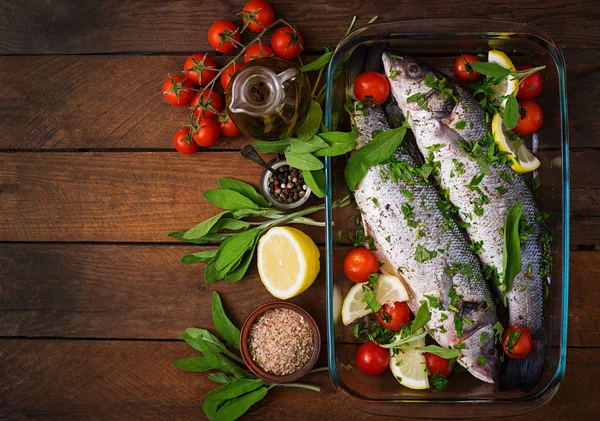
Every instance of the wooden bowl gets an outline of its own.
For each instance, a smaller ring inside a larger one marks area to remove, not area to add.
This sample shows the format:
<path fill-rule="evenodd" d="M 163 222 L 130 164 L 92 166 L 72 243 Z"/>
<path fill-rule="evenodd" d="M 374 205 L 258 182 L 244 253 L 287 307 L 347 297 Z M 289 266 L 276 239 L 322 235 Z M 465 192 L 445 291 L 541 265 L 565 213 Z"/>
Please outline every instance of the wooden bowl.
<path fill-rule="evenodd" d="M 262 304 L 252 311 L 243 324 L 241 329 L 239 346 L 242 357 L 245 363 L 252 373 L 258 377 L 269 382 L 278 383 L 287 383 L 297 380 L 307 374 L 315 364 L 319 354 L 321 338 L 319 330 L 316 323 L 310 314 L 298 305 L 284 301 L 275 301 Z M 311 328 L 313 335 L 313 351 L 309 360 L 302 368 L 295 372 L 290 374 L 281 376 L 268 373 L 255 363 L 252 358 L 248 346 L 248 339 L 250 328 L 256 320 L 256 319 L 267 311 L 276 308 L 286 308 L 294 311 L 300 314 L 304 318 Z"/>

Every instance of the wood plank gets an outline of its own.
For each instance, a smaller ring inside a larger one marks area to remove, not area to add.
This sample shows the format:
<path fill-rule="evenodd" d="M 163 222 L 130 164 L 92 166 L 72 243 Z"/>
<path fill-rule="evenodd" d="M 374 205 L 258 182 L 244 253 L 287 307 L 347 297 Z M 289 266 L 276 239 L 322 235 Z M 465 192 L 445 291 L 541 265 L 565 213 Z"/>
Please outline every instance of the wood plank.
<path fill-rule="evenodd" d="M 0 353 L 5 363 L 0 366 L 0 374 L 4 384 L 0 391 L 0 416 L 3 420 L 44 419 L 79 420 L 136 420 L 143 419 L 166 420 L 192 420 L 205 419 L 201 409 L 207 391 L 217 386 L 201 373 L 186 373 L 169 366 L 174 360 L 196 354 L 182 342 L 58 341 L 8 340 L 0 340 Z M 342 413 L 344 420 L 385 420 L 390 418 L 372 416 L 354 409 L 337 394 L 325 372 L 306 376 L 304 381 L 322 387 L 321 393 L 298 389 L 274 388 L 265 399 L 251 408 L 244 420 L 284 419 L 305 420 L 321 420 L 340 419 Z M 595 419 L 600 410 L 597 400 L 590 399 L 589 393 L 600 386 L 599 377 L 600 353 L 595 349 L 571 348 L 568 354 L 565 380 L 555 397 L 544 407 L 524 416 L 513 417 L 516 421 L 577 420 Z"/>
<path fill-rule="evenodd" d="M 161 97 L 160 88 L 168 73 L 175 74 L 181 71 L 185 56 L 20 56 L 0 57 L 0 73 L 13 82 L 0 86 L 0 125 L 4 128 L 0 134 L 0 149 L 55 149 L 74 148 L 97 149 L 173 149 L 172 138 L 174 133 L 186 123 L 189 110 L 185 107 L 171 107 Z M 566 53 L 570 115 L 571 147 L 596 147 L 594 133 L 600 131 L 600 120 L 589 117 L 588 110 L 600 107 L 600 98 L 588 87 L 600 85 L 600 62 L 597 55 L 586 52 Z M 241 136 L 234 139 L 222 138 L 214 148 L 239 150 L 250 141 L 247 137 Z M 547 136 L 541 135 L 540 149 L 559 147 Z M 218 66 L 229 62 L 220 57 Z M 556 117 L 547 115 L 547 122 Z M 31 83 L 41 79 L 45 83 Z"/>
<path fill-rule="evenodd" d="M 230 18 L 241 10 L 243 1 L 204 1 L 201 8 L 193 1 L 152 1 L 112 2 L 107 0 L 85 4 L 76 0 L 62 1 L 50 0 L 32 7 L 30 3 L 16 0 L 3 1 L 0 7 L 0 53 L 13 54 L 70 54 L 135 51 L 185 51 L 209 49 L 205 33 L 215 20 Z M 301 7 L 290 0 L 272 2 L 277 16 L 285 19 L 303 32 L 308 47 L 317 48 L 325 44 L 335 45 L 344 35 L 353 15 L 359 16 L 361 25 L 377 14 L 387 21 L 423 18 L 455 17 L 496 18 L 513 19 L 534 24 L 543 29 L 564 48 L 599 48 L 597 36 L 597 9 L 591 1 L 554 1 L 551 7 L 541 2 L 520 3 L 517 17 L 513 2 L 505 1 L 483 3 L 461 0 L 449 3 L 432 0 L 421 2 L 383 0 L 376 2 L 354 2 L 350 5 L 344 0 L 328 1 L 326 6 L 319 2 L 303 2 Z"/>
<path fill-rule="evenodd" d="M 254 262 L 243 281 L 236 284 L 225 283 L 203 284 L 204 264 L 185 265 L 178 262 L 184 254 L 204 249 L 199 247 L 110 245 L 24 244 L 0 245 L 0 336 L 164 339 L 175 338 L 187 327 L 213 328 L 210 310 L 212 291 L 220 292 L 233 322 L 239 326 L 256 305 L 273 299 L 260 282 Z M 600 314 L 595 303 L 600 302 L 600 293 L 596 287 L 599 275 L 600 252 L 572 252 L 571 257 L 571 292 L 569 312 L 569 346 L 600 346 Z M 324 251 L 321 247 L 321 272 L 314 284 L 307 292 L 291 300 L 306 308 L 315 318 L 323 334 L 326 330 L 325 268 Z"/>

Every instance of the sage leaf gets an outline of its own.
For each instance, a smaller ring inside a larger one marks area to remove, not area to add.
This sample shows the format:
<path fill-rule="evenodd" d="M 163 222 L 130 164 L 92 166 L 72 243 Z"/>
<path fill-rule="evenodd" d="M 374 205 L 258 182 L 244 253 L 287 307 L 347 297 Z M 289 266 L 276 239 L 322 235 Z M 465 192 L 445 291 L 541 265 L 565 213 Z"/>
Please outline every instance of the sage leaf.
<path fill-rule="evenodd" d="M 459 349 L 449 349 L 443 348 L 437 345 L 426 345 L 428 346 L 414 348 L 417 350 L 430 353 L 435 354 L 445 359 L 457 358 L 459 355 Z"/>
<path fill-rule="evenodd" d="M 318 170 L 312 171 L 302 170 L 303 177 L 306 184 L 317 197 L 322 198 L 325 196 L 324 189 L 325 191 L 325 176 L 323 170 Z"/>
<path fill-rule="evenodd" d="M 500 78 L 508 76 L 511 72 L 511 70 L 503 67 L 495 63 L 483 62 L 472 62 L 470 64 L 473 69 L 474 70 L 489 77 Z"/>
<path fill-rule="evenodd" d="M 211 370 L 220 370 L 224 372 L 233 374 L 237 378 L 249 378 L 250 374 L 239 367 L 220 354 L 209 354 L 202 356 L 185 358 L 176 361 L 171 364 L 175 367 L 185 371 L 196 372 L 205 372 Z"/>
<path fill-rule="evenodd" d="M 233 218 L 221 218 L 218 222 L 211 230 L 212 231 L 218 232 L 225 229 L 230 230 L 237 230 L 246 229 L 252 226 L 250 223 Z"/>
<path fill-rule="evenodd" d="M 218 182 L 221 189 L 226 189 L 233 190 L 241 194 L 249 199 L 253 202 L 260 207 L 268 207 L 269 205 L 265 198 L 251 185 L 242 181 L 230 178 L 220 178 Z"/>
<path fill-rule="evenodd" d="M 318 157 L 343 155 L 354 149 L 355 142 L 359 135 L 358 131 L 355 130 L 350 132 L 334 132 L 320 133 L 319 137 L 325 141 L 329 147 L 318 150 L 313 154 Z"/>
<path fill-rule="evenodd" d="M 220 219 L 227 215 L 232 213 L 228 211 L 223 211 L 200 223 L 187 231 L 183 235 L 183 239 L 187 240 L 192 239 L 196 239 L 200 238 L 209 233 L 215 224 L 217 224 Z"/>
<path fill-rule="evenodd" d="M 314 152 L 320 149 L 327 148 L 329 145 L 318 136 L 314 135 L 309 140 L 290 139 L 290 148 L 289 150 L 299 154 L 309 154 Z"/>
<path fill-rule="evenodd" d="M 229 376 L 223 373 L 216 372 L 218 373 L 209 373 L 207 377 L 214 382 L 224 384 L 230 383 L 236 381 L 235 377 Z"/>
<path fill-rule="evenodd" d="M 205 400 L 205 401 L 202 407 L 203 410 L 210 421 L 214 421 L 217 411 L 222 407 L 227 404 L 233 400 L 220 401 L 212 400 Z"/>
<path fill-rule="evenodd" d="M 220 246 L 219 253 L 215 258 L 215 269 L 218 271 L 224 271 L 223 276 L 230 271 L 241 259 L 246 250 L 253 246 L 260 229 L 257 227 L 237 234 L 230 238 Z"/>
<path fill-rule="evenodd" d="M 519 231 L 519 221 L 521 217 L 523 206 L 521 202 L 516 202 L 508 212 L 505 220 L 504 229 L 503 262 L 502 284 L 501 288 L 505 296 L 511 290 L 513 278 L 521 272 L 520 240 Z"/>
<path fill-rule="evenodd" d="M 191 264 L 203 262 L 211 260 L 217 254 L 217 249 L 208 250 L 189 254 L 182 257 L 180 261 L 182 263 Z"/>
<path fill-rule="evenodd" d="M 306 116 L 302 122 L 298 126 L 295 131 L 297 139 L 302 141 L 307 140 L 311 138 L 318 132 L 321 122 L 323 115 L 322 109 L 319 103 L 313 100 L 312 99 Z"/>
<path fill-rule="evenodd" d="M 263 386 L 258 389 L 244 395 L 225 404 L 219 408 L 211 421 L 234 421 L 244 414 L 253 405 L 263 399 L 266 395 L 269 389 Z"/>
<path fill-rule="evenodd" d="M 228 318 L 223 307 L 221 299 L 218 293 L 213 291 L 212 306 L 212 313 L 213 321 L 217 330 L 227 343 L 239 350 L 239 345 L 240 331 Z"/>
<path fill-rule="evenodd" d="M 516 99 L 513 95 L 509 95 L 507 99 L 503 116 L 503 122 L 504 126 L 507 130 L 511 130 L 517 126 L 518 122 L 519 107 Z"/>
<path fill-rule="evenodd" d="M 411 325 L 411 334 L 416 333 L 419 329 L 423 328 L 430 319 L 430 315 L 429 308 L 427 302 L 423 302 L 420 306 L 414 319 Z"/>
<path fill-rule="evenodd" d="M 210 391 L 205 397 L 206 400 L 220 400 L 220 401 L 237 398 L 242 395 L 257 389 L 265 384 L 264 380 L 254 378 L 256 379 L 240 379 L 217 388 Z"/>
<path fill-rule="evenodd" d="M 333 53 L 334 52 L 330 51 L 325 53 L 316 60 L 301 67 L 300 71 L 305 73 L 308 72 L 319 70 L 327 66 L 330 60 Z"/>
<path fill-rule="evenodd" d="M 213 190 L 208 190 L 203 193 L 204 197 L 216 206 L 226 210 L 235 211 L 248 208 L 257 210 L 259 207 L 253 201 L 236 191 L 227 189 L 211 189 Z"/>
<path fill-rule="evenodd" d="M 252 145 L 257 152 L 262 153 L 283 153 L 290 144 L 289 139 L 283 139 L 276 141 L 263 141 L 257 140 L 253 141 Z"/>
<path fill-rule="evenodd" d="M 241 219 L 246 217 L 263 216 L 270 212 L 272 212 L 272 210 L 264 210 L 246 209 L 243 209 L 236 211 L 233 213 L 235 218 L 237 219 Z"/>
<path fill-rule="evenodd" d="M 238 266 L 227 274 L 225 276 L 225 282 L 237 282 L 242 279 L 248 268 L 252 260 L 255 250 L 255 246 L 246 251 L 240 262 Z"/>
<path fill-rule="evenodd" d="M 317 158 L 311 154 L 298 154 L 286 148 L 285 154 L 286 160 L 288 164 L 292 167 L 302 170 L 318 170 L 324 167 L 323 163 Z"/>
<path fill-rule="evenodd" d="M 215 266 L 216 260 L 219 256 L 222 248 L 229 239 L 226 239 L 221 245 L 217 251 L 215 255 L 207 264 L 205 268 L 204 277 L 205 283 L 211 283 L 222 279 L 225 274 L 217 270 Z"/>

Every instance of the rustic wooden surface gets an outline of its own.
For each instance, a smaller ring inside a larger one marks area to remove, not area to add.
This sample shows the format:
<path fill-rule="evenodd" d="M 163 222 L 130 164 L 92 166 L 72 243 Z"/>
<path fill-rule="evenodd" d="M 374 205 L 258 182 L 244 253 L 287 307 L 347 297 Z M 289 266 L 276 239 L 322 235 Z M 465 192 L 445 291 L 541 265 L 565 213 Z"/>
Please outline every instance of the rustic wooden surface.
<path fill-rule="evenodd" d="M 0 186 L 0 420 L 50 419 L 75 420 L 203 419 L 201 398 L 213 384 L 203 375 L 177 371 L 169 363 L 194 352 L 175 338 L 187 326 L 211 327 L 209 307 L 212 290 L 219 291 L 234 322 L 239 325 L 254 306 L 271 298 L 260 284 L 254 268 L 240 284 L 203 284 L 201 266 L 178 264 L 179 256 L 198 248 L 176 243 L 166 236 L 170 231 L 185 229 L 216 211 L 202 196 L 200 191 L 216 186 L 217 177 L 231 176 L 255 183 L 260 170 L 243 162 L 237 151 L 249 140 L 242 137 L 220 142 L 214 149 L 185 158 L 172 151 L 171 136 L 185 117 L 185 110 L 166 106 L 158 89 L 167 72 L 177 72 L 186 53 L 210 50 L 204 34 L 212 21 L 231 16 L 241 8 L 244 1 L 60 1 L 4 0 L 0 8 Z M 296 25 L 305 37 L 308 53 L 318 53 L 324 44 L 336 45 L 355 13 L 363 24 L 374 14 L 385 20 L 431 17 L 492 17 L 527 21 L 543 28 L 563 51 L 567 64 L 571 157 L 571 283 L 567 371 L 564 383 L 555 398 L 546 406 L 518 420 L 584 420 L 600 418 L 597 398 L 600 358 L 600 292 L 600 144 L 597 138 L 600 78 L 599 10 L 595 1 L 401 1 L 278 1 L 271 2 L 277 15 Z M 307 379 L 323 387 L 323 393 L 277 390 L 250 411 L 244 419 L 376 420 L 350 407 L 334 390 L 326 374 L 318 373 Z M 314 314 L 321 329 L 325 329 L 323 275 L 309 291 L 293 300 Z M 555 198 L 545 197 L 540 207 L 551 213 L 561 206 Z M 548 163 L 558 152 L 541 144 L 541 160 Z M 325 238 L 321 229 L 310 229 L 311 236 L 321 244 Z M 147 53 L 154 55 L 94 55 L 98 53 Z M 550 175 L 543 180 L 556 188 L 559 181 Z"/>

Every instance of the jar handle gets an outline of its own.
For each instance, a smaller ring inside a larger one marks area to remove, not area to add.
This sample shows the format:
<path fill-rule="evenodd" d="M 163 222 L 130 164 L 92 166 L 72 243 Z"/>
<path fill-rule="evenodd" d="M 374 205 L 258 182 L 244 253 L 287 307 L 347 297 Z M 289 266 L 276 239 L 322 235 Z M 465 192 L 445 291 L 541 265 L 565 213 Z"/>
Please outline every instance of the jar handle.
<path fill-rule="evenodd" d="M 281 85 L 283 85 L 289 80 L 295 77 L 299 73 L 298 69 L 294 68 L 290 68 L 276 75 Z"/>

